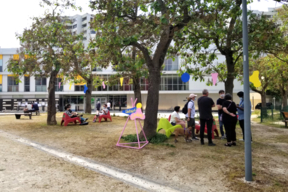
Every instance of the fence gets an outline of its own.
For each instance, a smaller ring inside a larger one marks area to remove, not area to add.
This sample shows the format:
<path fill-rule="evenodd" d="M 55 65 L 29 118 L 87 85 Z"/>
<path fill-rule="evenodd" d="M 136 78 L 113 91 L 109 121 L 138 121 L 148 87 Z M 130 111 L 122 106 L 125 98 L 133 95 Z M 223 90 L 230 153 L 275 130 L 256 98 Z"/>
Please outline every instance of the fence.
<path fill-rule="evenodd" d="M 275 106 L 271 105 L 273 106 L 267 107 L 261 107 L 261 111 L 260 115 L 261 121 L 262 122 L 266 120 L 283 120 L 283 118 L 281 112 L 283 111 L 288 112 L 288 106 L 286 107 L 282 107 L 281 105 Z"/>

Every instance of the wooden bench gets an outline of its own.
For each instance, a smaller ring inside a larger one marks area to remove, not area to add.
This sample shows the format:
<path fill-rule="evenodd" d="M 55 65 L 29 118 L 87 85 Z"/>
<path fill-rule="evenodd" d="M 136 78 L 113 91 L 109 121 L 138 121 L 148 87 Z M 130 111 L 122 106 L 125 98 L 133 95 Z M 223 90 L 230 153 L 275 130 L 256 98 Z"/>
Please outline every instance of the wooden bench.
<path fill-rule="evenodd" d="M 288 112 L 285 112 L 283 111 L 281 112 L 284 118 L 283 122 L 285 122 L 285 127 L 287 127 L 288 119 Z"/>
<path fill-rule="evenodd" d="M 21 117 L 21 115 L 28 116 L 29 116 L 30 120 L 32 117 L 32 113 L 15 113 L 15 117 L 16 119 L 20 119 Z"/>
<path fill-rule="evenodd" d="M 31 113 L 31 115 L 34 111 L 36 116 L 37 114 L 40 115 L 40 114 L 39 110 L 27 110 L 29 111 L 24 111 L 24 113 Z"/>

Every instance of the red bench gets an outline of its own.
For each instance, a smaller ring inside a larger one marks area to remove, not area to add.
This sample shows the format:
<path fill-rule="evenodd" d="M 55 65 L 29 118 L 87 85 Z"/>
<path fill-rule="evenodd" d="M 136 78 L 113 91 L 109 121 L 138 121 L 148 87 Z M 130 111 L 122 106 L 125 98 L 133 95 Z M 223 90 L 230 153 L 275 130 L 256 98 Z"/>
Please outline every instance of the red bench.
<path fill-rule="evenodd" d="M 108 118 L 109 119 L 110 119 L 111 122 L 112 120 L 110 115 L 110 111 L 107 111 L 109 112 L 105 115 L 103 115 L 99 116 L 99 123 L 101 123 L 102 118 L 104 118 L 106 122 Z"/>
<path fill-rule="evenodd" d="M 74 122 L 74 124 L 78 123 L 76 121 L 77 119 L 80 124 L 81 122 L 81 121 L 80 117 L 72 117 L 74 118 L 69 117 L 66 113 L 63 113 L 62 121 L 61 122 L 61 127 L 64 121 L 64 126 L 67 126 L 68 124 L 69 123 Z"/>
<path fill-rule="evenodd" d="M 212 139 L 214 139 L 214 131 L 216 134 L 218 138 L 219 136 L 219 132 L 218 132 L 216 124 L 214 119 L 213 118 L 212 132 Z M 195 125 L 196 133 L 198 134 L 200 131 L 200 125 Z M 204 131 L 207 135 L 207 125 L 205 125 L 205 129 Z"/>

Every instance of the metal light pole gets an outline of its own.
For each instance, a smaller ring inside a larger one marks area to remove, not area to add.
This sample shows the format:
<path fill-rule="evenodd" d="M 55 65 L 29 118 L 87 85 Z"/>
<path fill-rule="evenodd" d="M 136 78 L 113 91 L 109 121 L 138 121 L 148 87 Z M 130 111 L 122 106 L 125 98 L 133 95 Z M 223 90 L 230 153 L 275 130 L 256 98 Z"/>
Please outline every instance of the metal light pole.
<path fill-rule="evenodd" d="M 250 115 L 251 111 L 249 105 L 250 107 L 250 88 L 249 83 L 250 85 L 249 78 L 249 64 L 248 45 L 248 41 L 247 10 L 247 0 L 242 0 L 242 20 L 243 40 L 243 63 L 244 83 L 244 120 L 244 126 L 245 132 L 244 130 L 245 136 L 244 134 L 245 142 L 245 180 L 248 181 L 252 181 L 252 163 L 251 144 L 251 129 L 250 125 L 251 125 Z"/>

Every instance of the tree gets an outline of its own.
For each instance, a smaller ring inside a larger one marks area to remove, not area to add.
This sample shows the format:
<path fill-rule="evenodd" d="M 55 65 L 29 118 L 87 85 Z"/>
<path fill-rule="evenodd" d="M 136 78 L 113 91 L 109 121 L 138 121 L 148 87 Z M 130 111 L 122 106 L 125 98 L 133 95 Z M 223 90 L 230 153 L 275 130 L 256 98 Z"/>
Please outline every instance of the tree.
<path fill-rule="evenodd" d="M 286 54 L 278 54 L 278 57 L 272 56 L 274 55 L 269 55 L 266 57 L 267 61 L 268 64 L 269 62 L 269 70 L 271 70 L 275 75 L 273 79 L 271 79 L 272 89 L 271 87 L 272 90 L 277 89 L 280 91 L 282 99 L 282 105 L 283 107 L 287 107 L 287 103 L 288 87 L 288 72 L 287 63 L 283 61 L 288 60 L 288 55 Z"/>
<path fill-rule="evenodd" d="M 65 46 L 63 47 L 63 51 L 64 53 L 61 58 L 61 62 L 63 63 L 63 67 L 64 69 L 63 71 L 66 78 L 72 80 L 77 83 L 81 82 L 82 84 L 84 81 L 88 88 L 85 94 L 86 101 L 85 106 L 85 113 L 92 113 L 91 102 L 93 88 L 96 84 L 94 83 L 97 82 L 97 75 L 92 72 L 94 68 L 97 68 L 98 66 L 97 62 L 95 62 L 96 55 L 95 50 L 90 50 L 89 48 L 85 48 L 85 47 L 82 41 L 67 41 Z M 82 34 L 78 35 L 73 35 L 76 37 L 81 40 L 83 40 L 83 38 Z M 82 79 L 78 79 L 79 75 Z"/>
<path fill-rule="evenodd" d="M 66 30 L 65 23 L 60 16 L 61 8 L 71 7 L 76 8 L 72 1 L 65 0 L 61 3 L 56 0 L 52 2 L 51 1 L 43 0 L 43 5 L 47 5 L 51 7 L 51 12 L 46 12 L 43 18 L 34 17 L 32 25 L 30 28 L 24 30 L 23 34 L 17 36 L 21 43 L 21 47 L 19 51 L 19 59 L 17 60 L 10 59 L 8 65 L 8 70 L 14 74 L 17 78 L 26 74 L 33 76 L 41 76 L 50 77 L 48 89 L 48 104 L 47 125 L 53 125 L 57 124 L 56 117 L 55 88 L 56 77 L 63 66 L 60 59 L 63 54 L 63 47 L 66 41 L 73 41 L 77 40 L 72 36 L 70 31 Z"/>
<path fill-rule="evenodd" d="M 228 93 L 233 93 L 233 82 L 237 74 L 235 72 L 235 66 L 237 62 L 243 55 L 242 34 L 242 23 L 241 18 L 242 12 L 241 8 L 242 0 L 228 0 L 226 1 L 212 1 L 209 6 L 205 9 L 206 13 L 206 17 L 200 18 L 197 22 L 191 23 L 183 29 L 183 34 L 177 35 L 175 46 L 170 50 L 174 53 L 181 52 L 183 57 L 186 59 L 186 63 L 192 65 L 185 65 L 186 71 L 192 74 L 193 79 L 199 79 L 203 80 L 203 76 L 212 72 L 217 72 L 214 62 L 217 58 L 216 51 L 225 56 L 227 73 L 225 80 L 224 78 L 225 90 Z M 249 50 L 250 56 L 257 57 L 260 53 L 273 48 L 273 45 L 280 41 L 280 32 L 273 21 L 267 19 L 263 16 L 257 16 L 250 11 L 248 12 L 249 20 L 248 28 L 249 42 Z"/>
<path fill-rule="evenodd" d="M 90 5 L 96 12 L 94 19 L 94 23 L 97 33 L 94 46 L 100 47 L 105 46 L 111 49 L 107 49 L 106 58 L 114 55 L 116 64 L 121 58 L 119 50 L 132 46 L 141 51 L 148 69 L 148 79 L 149 83 L 147 101 L 145 113 L 146 117 L 144 123 L 144 130 L 148 137 L 156 134 L 157 118 L 159 99 L 159 91 L 161 76 L 161 70 L 169 47 L 176 33 L 180 33 L 185 26 L 192 20 L 200 15 L 204 15 L 203 11 L 207 1 L 160 0 L 155 1 L 141 0 L 92 0 Z"/>

